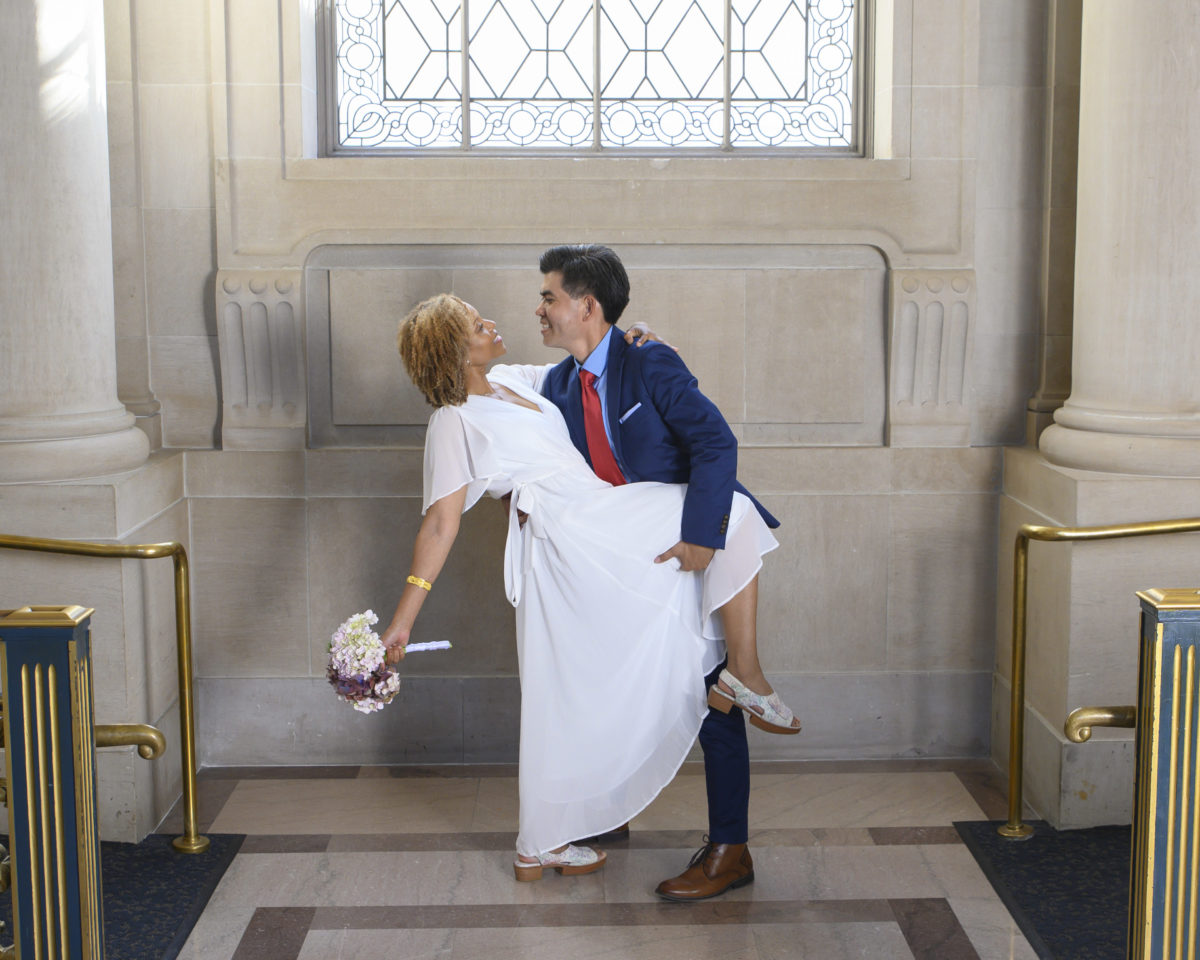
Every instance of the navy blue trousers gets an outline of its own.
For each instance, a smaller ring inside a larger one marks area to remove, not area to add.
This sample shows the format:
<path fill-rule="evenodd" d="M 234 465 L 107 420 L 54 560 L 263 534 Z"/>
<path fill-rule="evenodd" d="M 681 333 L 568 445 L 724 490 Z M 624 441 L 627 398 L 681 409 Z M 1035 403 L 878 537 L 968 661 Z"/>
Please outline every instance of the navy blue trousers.
<path fill-rule="evenodd" d="M 735 707 L 727 714 L 711 708 L 699 731 L 699 741 L 703 750 L 709 815 L 709 838 L 712 843 L 735 844 L 747 843 L 748 835 L 748 810 L 750 787 L 749 753 L 743 712 Z M 721 663 L 705 680 L 706 688 L 713 686 L 725 664 Z"/>

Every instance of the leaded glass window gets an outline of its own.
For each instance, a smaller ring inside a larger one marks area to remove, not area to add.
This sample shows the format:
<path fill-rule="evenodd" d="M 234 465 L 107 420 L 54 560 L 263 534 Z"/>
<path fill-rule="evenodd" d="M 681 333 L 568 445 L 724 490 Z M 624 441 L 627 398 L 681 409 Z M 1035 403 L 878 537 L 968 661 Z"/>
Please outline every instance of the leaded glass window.
<path fill-rule="evenodd" d="M 334 150 L 451 148 L 491 149 L 543 148 L 573 151 L 651 148 L 854 148 L 859 53 L 857 0 L 330 0 L 333 82 L 336 92 Z"/>

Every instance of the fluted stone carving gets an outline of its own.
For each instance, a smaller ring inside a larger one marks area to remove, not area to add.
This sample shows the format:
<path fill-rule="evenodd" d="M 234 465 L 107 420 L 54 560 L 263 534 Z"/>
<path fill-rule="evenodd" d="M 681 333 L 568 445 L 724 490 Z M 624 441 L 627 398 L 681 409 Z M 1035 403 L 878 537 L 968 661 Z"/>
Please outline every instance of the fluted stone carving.
<path fill-rule="evenodd" d="M 302 330 L 299 271 L 219 271 L 216 283 L 216 291 L 223 402 L 222 439 L 226 449 L 291 449 L 305 446 L 306 418 L 306 384 Z"/>
<path fill-rule="evenodd" d="M 892 446 L 969 446 L 969 378 L 975 291 L 974 271 L 901 270 L 891 273 L 891 302 L 889 442 Z"/>

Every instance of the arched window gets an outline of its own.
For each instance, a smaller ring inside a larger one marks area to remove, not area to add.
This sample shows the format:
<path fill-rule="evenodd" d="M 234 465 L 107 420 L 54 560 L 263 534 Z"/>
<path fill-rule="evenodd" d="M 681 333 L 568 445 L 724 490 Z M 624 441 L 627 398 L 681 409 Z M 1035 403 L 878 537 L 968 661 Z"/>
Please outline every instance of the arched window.
<path fill-rule="evenodd" d="M 858 103 L 861 84 L 860 0 L 328 0 L 323 39 L 330 93 L 326 129 L 330 153 L 456 151 L 529 152 L 683 152 L 779 149 L 850 153 L 858 151 Z"/>

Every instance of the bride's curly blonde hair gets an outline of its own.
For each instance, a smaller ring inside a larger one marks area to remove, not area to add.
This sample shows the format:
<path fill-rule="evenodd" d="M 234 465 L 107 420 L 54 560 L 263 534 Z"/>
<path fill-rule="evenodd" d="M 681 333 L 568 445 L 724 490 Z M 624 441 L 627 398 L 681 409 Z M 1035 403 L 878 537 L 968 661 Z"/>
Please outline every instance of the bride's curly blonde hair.
<path fill-rule="evenodd" d="M 464 404 L 467 398 L 466 375 L 469 343 L 470 315 L 464 301 L 452 294 L 440 294 L 420 302 L 401 322 L 396 339 L 404 367 L 413 382 L 433 407 Z"/>

